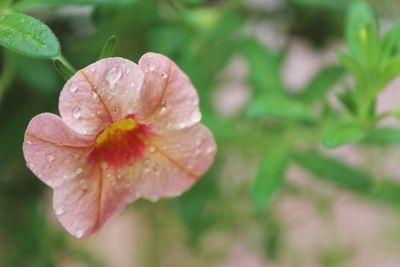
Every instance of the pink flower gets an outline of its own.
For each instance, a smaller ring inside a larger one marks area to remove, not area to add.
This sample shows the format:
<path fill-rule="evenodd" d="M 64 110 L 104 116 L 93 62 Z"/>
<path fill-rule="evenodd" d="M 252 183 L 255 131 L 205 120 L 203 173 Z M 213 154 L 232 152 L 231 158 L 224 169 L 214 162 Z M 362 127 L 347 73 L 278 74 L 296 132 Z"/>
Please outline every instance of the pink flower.
<path fill-rule="evenodd" d="M 54 189 L 53 206 L 56 215 L 67 231 L 79 238 L 84 238 L 97 231 L 116 213 L 129 203 L 141 197 L 155 201 L 162 197 L 170 197 L 177 196 L 192 186 L 200 176 L 204 174 L 213 161 L 216 149 L 213 137 L 207 128 L 199 123 L 201 116 L 198 105 L 198 96 L 189 78 L 167 57 L 153 53 L 147 53 L 141 58 L 138 65 L 124 58 L 109 58 L 101 60 L 79 71 L 65 84 L 59 99 L 59 109 L 61 117 L 48 113 L 40 114 L 31 120 L 26 130 L 23 151 L 28 166 L 36 176 Z"/>

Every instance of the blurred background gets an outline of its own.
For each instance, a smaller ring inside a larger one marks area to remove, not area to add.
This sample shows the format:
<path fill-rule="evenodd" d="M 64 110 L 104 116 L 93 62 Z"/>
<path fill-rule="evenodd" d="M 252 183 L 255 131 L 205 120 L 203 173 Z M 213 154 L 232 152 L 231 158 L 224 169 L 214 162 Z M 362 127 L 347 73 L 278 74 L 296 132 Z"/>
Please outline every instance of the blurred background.
<path fill-rule="evenodd" d="M 33 60 L 2 48 L 0 57 L 0 267 L 86 267 L 186 266 L 197 267 L 400 267 L 400 135 L 395 135 L 399 122 L 396 116 L 381 117 L 375 126 L 393 130 L 378 142 L 373 136 L 332 149 L 324 148 L 321 141 L 323 128 L 331 122 L 347 116 L 348 111 L 338 99 L 340 93 L 352 89 L 354 77 L 341 67 L 336 51 L 347 51 L 345 39 L 346 19 L 351 1 L 347 0 L 180 0 L 50 1 L 22 0 L 15 2 L 23 12 L 44 21 L 53 30 L 60 41 L 64 55 L 78 69 L 96 61 L 104 42 L 112 35 L 119 37 L 115 55 L 137 61 L 144 52 L 155 51 L 171 57 L 191 78 L 200 95 L 203 121 L 213 132 L 218 144 L 217 158 L 212 168 L 193 188 L 178 198 L 161 200 L 155 203 L 141 200 L 132 204 L 107 224 L 102 231 L 82 242 L 67 234 L 57 221 L 51 207 L 51 190 L 43 184 L 26 168 L 22 153 L 23 135 L 29 120 L 39 112 L 57 112 L 58 96 L 64 83 L 49 61 Z M 383 33 L 400 19 L 398 2 L 376 0 L 369 2 Z M 393 79 L 376 98 L 376 114 L 384 113 L 400 106 L 400 79 Z M 277 91 L 284 92 L 286 98 L 266 97 Z"/>

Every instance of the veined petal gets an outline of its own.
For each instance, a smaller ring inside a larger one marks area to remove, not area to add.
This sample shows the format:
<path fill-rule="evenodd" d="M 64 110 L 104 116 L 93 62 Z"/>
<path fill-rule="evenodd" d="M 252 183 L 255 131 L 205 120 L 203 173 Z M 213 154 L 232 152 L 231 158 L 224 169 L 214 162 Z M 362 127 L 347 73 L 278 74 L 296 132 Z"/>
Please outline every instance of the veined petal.
<path fill-rule="evenodd" d="M 194 125 L 196 126 L 179 131 L 166 134 L 162 136 L 154 136 L 148 139 L 147 144 L 148 144 L 146 156 L 140 164 L 142 164 L 143 172 L 137 185 L 137 190 L 140 195 L 151 200 L 155 200 L 161 197 L 169 197 L 179 195 L 193 185 L 201 175 L 207 171 L 214 159 L 216 151 L 216 146 L 212 135 L 207 128 L 202 125 Z"/>
<path fill-rule="evenodd" d="M 145 73 L 145 78 L 141 95 L 141 103 L 139 117 L 147 123 L 151 124 L 154 129 L 160 133 L 186 128 L 198 123 L 201 119 L 201 114 L 199 110 L 199 101 L 197 93 L 187 75 L 172 61 L 168 58 L 162 55 L 153 53 L 147 53 L 139 60 L 139 65 Z"/>
<path fill-rule="evenodd" d="M 37 116 L 32 119 L 29 124 L 26 131 L 23 147 L 24 156 L 28 166 L 37 177 L 50 186 L 54 188 L 59 187 L 67 181 L 74 178 L 81 170 L 81 166 L 85 161 L 88 154 L 95 140 L 82 136 L 67 127 L 61 119 L 61 118 L 53 114 L 45 113 Z"/>
<path fill-rule="evenodd" d="M 104 165 L 98 165 L 92 166 L 88 165 L 79 176 L 60 187 L 55 189 L 53 199 L 53 208 L 59 220 L 67 231 L 78 238 L 85 238 L 101 229 L 106 222 L 115 214 L 136 198 L 136 195 L 131 183 L 123 183 L 116 169 L 110 168 Z"/>
<path fill-rule="evenodd" d="M 80 72 L 92 86 L 92 88 L 97 94 L 112 120 L 113 121 L 125 118 L 127 115 L 137 113 L 139 103 L 140 92 L 142 88 L 144 78 L 144 74 L 137 64 L 123 58 L 114 57 L 100 60 L 88 66 L 80 71 Z"/>

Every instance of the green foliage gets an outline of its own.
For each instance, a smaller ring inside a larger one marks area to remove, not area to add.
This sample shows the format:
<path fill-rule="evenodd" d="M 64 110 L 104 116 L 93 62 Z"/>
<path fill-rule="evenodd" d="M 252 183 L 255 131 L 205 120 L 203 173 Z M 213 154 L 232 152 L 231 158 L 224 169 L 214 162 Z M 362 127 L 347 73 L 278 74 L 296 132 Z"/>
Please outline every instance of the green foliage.
<path fill-rule="evenodd" d="M 283 147 L 276 147 L 271 150 L 266 154 L 262 160 L 257 174 L 252 185 L 251 194 L 254 205 L 257 211 L 260 212 L 264 211 L 270 203 L 273 197 L 278 191 L 284 179 L 285 171 L 287 165 L 290 157 L 288 153 L 287 148 Z"/>
<path fill-rule="evenodd" d="M 114 55 L 115 49 L 116 44 L 117 40 L 116 36 L 110 36 L 105 43 L 101 52 L 99 59 L 108 58 L 106 57 L 111 57 Z"/>
<path fill-rule="evenodd" d="M 58 40 L 48 26 L 35 18 L 22 14 L 9 14 L 0 16 L 0 44 L 18 53 L 35 58 L 52 58 L 58 56 L 60 53 L 60 46 Z"/>
<path fill-rule="evenodd" d="M 366 133 L 366 129 L 357 125 L 354 123 L 343 123 L 331 126 L 325 129 L 323 135 L 323 144 L 328 148 L 333 148 L 338 147 L 344 144 L 351 143 L 359 141 L 365 137 Z"/>

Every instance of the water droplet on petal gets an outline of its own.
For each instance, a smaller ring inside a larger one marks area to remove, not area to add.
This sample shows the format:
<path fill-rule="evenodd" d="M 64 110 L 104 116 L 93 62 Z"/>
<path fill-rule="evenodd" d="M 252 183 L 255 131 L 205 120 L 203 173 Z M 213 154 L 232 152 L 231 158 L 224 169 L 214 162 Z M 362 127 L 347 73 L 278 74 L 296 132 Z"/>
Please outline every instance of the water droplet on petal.
<path fill-rule="evenodd" d="M 53 155 L 49 155 L 46 157 L 48 162 L 50 162 L 50 163 L 54 161 L 55 157 Z"/>
<path fill-rule="evenodd" d="M 194 106 L 198 106 L 199 102 L 199 101 L 198 97 L 194 97 L 192 101 L 192 102 Z"/>
<path fill-rule="evenodd" d="M 121 69 L 118 67 L 112 67 L 107 73 L 106 75 L 106 79 L 109 83 L 113 84 L 115 83 L 121 78 L 122 74 Z"/>
<path fill-rule="evenodd" d="M 132 70 L 128 68 L 127 70 L 126 68 L 126 74 L 129 74 L 131 71 Z"/>
<path fill-rule="evenodd" d="M 79 185 L 82 190 L 86 191 L 88 188 L 88 184 L 86 180 L 85 179 L 81 179 L 79 182 Z"/>
<path fill-rule="evenodd" d="M 94 73 L 96 69 L 93 65 L 92 67 L 91 65 L 90 70 L 93 74 Z"/>
<path fill-rule="evenodd" d="M 194 123 L 199 122 L 201 119 L 201 114 L 200 112 L 196 110 L 196 111 L 193 112 L 191 116 L 191 121 Z"/>
<path fill-rule="evenodd" d="M 202 140 L 197 140 L 196 142 L 196 146 L 200 146 L 202 144 Z"/>
<path fill-rule="evenodd" d="M 81 238 L 83 235 L 83 230 L 79 228 L 77 229 L 75 234 L 77 238 Z"/>
<path fill-rule="evenodd" d="M 81 115 L 82 115 L 82 111 L 79 107 L 75 107 L 72 111 L 72 114 L 75 119 L 80 119 Z"/>
<path fill-rule="evenodd" d="M 161 76 L 163 79 L 167 79 L 168 78 L 168 74 L 166 73 L 162 73 Z"/>
<path fill-rule="evenodd" d="M 117 107 L 116 106 L 112 106 L 112 110 L 114 113 L 117 112 Z"/>
<path fill-rule="evenodd" d="M 131 89 L 134 89 L 136 86 L 136 84 L 133 80 L 130 84 Z"/>
<path fill-rule="evenodd" d="M 178 125 L 179 128 L 182 129 L 186 126 L 185 125 L 184 122 L 180 122 Z"/>
<path fill-rule="evenodd" d="M 209 146 L 206 150 L 207 155 L 208 154 L 211 154 L 214 150 L 214 148 L 210 147 Z"/>
<path fill-rule="evenodd" d="M 155 66 L 155 65 L 151 63 L 149 66 L 149 71 L 152 72 L 154 71 L 156 67 Z"/>
<path fill-rule="evenodd" d="M 94 91 L 92 94 L 93 101 L 94 99 L 97 103 L 99 100 L 99 98 L 98 93 L 97 95 Z"/>
<path fill-rule="evenodd" d="M 78 89 L 78 85 L 74 83 L 72 83 L 69 88 L 69 89 L 71 93 L 75 93 Z"/>
<path fill-rule="evenodd" d="M 53 181 L 52 180 L 48 180 L 47 183 L 49 186 L 53 185 Z M 41 176 L 40 174 L 39 176 Z"/>
<path fill-rule="evenodd" d="M 104 170 L 108 168 L 108 166 L 107 162 L 105 162 L 103 161 L 100 165 L 100 167 Z"/>
<path fill-rule="evenodd" d="M 82 168 L 78 167 L 75 169 L 75 174 L 78 175 L 81 173 L 82 173 Z"/>
<path fill-rule="evenodd" d="M 153 152 L 157 151 L 156 150 L 154 146 L 150 146 L 149 148 L 149 152 L 153 153 Z"/>
<path fill-rule="evenodd" d="M 65 181 L 66 180 L 68 179 L 68 175 L 67 174 L 63 174 L 62 177 Z"/>
<path fill-rule="evenodd" d="M 61 207 L 57 207 L 55 211 L 56 215 L 62 215 L 64 212 L 63 208 Z"/>

